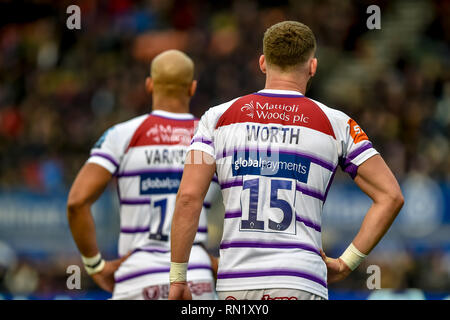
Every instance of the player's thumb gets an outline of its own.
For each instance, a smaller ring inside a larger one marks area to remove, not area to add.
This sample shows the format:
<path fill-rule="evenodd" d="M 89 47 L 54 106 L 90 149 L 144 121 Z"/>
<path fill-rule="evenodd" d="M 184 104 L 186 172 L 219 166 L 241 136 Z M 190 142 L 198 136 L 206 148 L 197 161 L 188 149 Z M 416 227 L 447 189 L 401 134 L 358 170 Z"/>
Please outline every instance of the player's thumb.
<path fill-rule="evenodd" d="M 112 267 L 114 270 L 119 268 L 122 263 L 127 259 L 128 259 L 132 252 L 130 252 L 125 255 L 121 257 L 110 262 Z"/>
<path fill-rule="evenodd" d="M 125 255 L 118 259 L 119 266 L 122 262 L 123 262 L 130 257 L 133 252 L 131 251 L 129 252 Z"/>
<path fill-rule="evenodd" d="M 320 250 L 320 254 L 324 262 L 327 263 L 327 257 L 325 253 L 321 248 Z"/>

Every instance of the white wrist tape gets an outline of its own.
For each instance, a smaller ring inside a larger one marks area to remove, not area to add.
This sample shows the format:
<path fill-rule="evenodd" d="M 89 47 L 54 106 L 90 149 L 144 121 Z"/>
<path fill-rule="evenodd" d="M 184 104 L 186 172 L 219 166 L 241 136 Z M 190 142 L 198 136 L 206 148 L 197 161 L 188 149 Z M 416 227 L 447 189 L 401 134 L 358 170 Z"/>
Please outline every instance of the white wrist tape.
<path fill-rule="evenodd" d="M 352 271 L 356 269 L 358 266 L 364 259 L 367 255 L 362 253 L 351 243 L 350 245 L 344 252 L 340 257 L 344 262 Z"/>
<path fill-rule="evenodd" d="M 186 282 L 187 278 L 187 271 L 188 263 L 181 263 L 171 262 L 171 264 L 169 276 L 170 283 L 175 282 Z"/>
<path fill-rule="evenodd" d="M 88 274 L 91 275 L 100 272 L 104 269 L 105 265 L 105 261 L 106 260 L 102 259 L 100 252 L 98 254 L 92 257 L 86 257 L 82 255 L 81 257 L 85 268 Z"/>

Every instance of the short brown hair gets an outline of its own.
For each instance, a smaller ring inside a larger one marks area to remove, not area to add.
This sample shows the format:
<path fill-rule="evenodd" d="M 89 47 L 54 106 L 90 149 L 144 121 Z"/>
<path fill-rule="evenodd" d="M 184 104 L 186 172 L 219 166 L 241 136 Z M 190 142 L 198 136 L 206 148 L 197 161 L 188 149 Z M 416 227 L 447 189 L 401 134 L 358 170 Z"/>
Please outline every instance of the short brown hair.
<path fill-rule="evenodd" d="M 315 51 L 316 45 L 316 41 L 313 33 L 309 27 L 297 21 L 285 21 L 276 24 L 267 29 L 264 35 L 263 42 L 263 51 L 266 61 L 270 65 L 274 65 L 279 67 L 284 70 L 297 65 L 306 62 L 311 55 Z"/>

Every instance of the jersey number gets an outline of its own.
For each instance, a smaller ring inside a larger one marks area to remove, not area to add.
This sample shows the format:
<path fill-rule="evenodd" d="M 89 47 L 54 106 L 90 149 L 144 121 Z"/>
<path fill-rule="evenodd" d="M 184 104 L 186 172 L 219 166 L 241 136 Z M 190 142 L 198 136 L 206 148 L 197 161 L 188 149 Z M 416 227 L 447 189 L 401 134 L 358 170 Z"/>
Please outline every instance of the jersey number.
<path fill-rule="evenodd" d="M 268 219 L 268 231 L 286 231 L 291 226 L 293 219 L 293 212 L 291 204 L 287 201 L 278 197 L 278 190 L 292 190 L 292 181 L 273 179 L 270 182 L 270 208 L 276 208 L 280 209 L 283 215 L 281 221 L 275 221 L 269 218 Z M 259 190 L 260 179 L 253 179 L 244 181 L 243 186 L 243 190 L 249 189 L 249 203 L 248 220 L 241 220 L 241 230 L 265 230 L 265 220 L 258 220 Z"/>
<path fill-rule="evenodd" d="M 168 235 L 163 234 L 163 229 L 166 216 L 167 200 L 168 199 L 163 199 L 154 202 L 154 208 L 160 207 L 160 213 L 161 219 L 160 217 L 160 222 L 156 231 L 156 233 L 150 233 L 149 238 L 150 239 L 162 241 L 168 241 Z"/>

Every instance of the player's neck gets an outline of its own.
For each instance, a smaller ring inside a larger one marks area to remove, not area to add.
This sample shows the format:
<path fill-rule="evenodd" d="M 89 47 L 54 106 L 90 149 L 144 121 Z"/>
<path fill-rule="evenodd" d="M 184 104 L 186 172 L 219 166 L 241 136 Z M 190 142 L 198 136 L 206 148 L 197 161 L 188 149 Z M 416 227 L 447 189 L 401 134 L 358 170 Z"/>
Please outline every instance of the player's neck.
<path fill-rule="evenodd" d="M 189 113 L 189 99 L 181 99 L 169 97 L 153 97 L 153 101 L 152 110 L 160 110 L 175 113 Z"/>
<path fill-rule="evenodd" d="M 306 89 L 307 85 L 307 79 L 302 79 L 296 78 L 289 76 L 269 76 L 269 74 L 266 78 L 265 89 L 283 90 L 287 90 L 296 91 L 305 94 Z"/>

